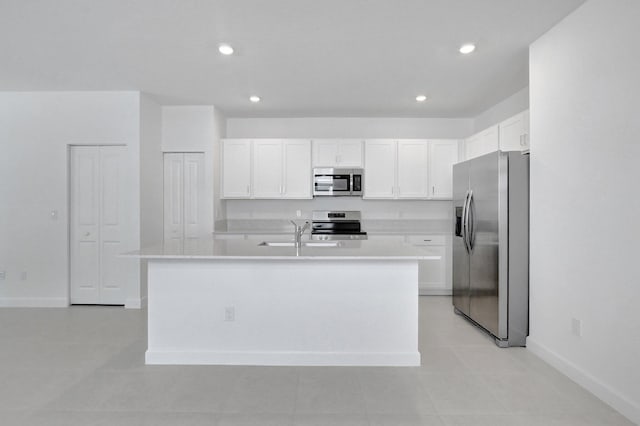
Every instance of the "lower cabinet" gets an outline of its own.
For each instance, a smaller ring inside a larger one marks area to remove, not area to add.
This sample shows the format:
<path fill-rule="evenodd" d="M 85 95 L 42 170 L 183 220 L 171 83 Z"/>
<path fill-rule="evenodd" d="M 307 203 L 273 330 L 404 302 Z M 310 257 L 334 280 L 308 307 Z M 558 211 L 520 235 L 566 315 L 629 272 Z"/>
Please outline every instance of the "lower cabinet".
<path fill-rule="evenodd" d="M 437 253 L 442 257 L 438 260 L 423 260 L 419 262 L 419 295 L 452 295 L 452 252 L 451 237 L 447 235 L 437 234 L 416 234 L 414 235 L 370 235 L 369 239 L 384 241 L 391 243 L 401 243 L 410 244 L 416 247 L 423 247 L 431 254 Z"/>
<path fill-rule="evenodd" d="M 424 260 L 419 262 L 419 295 L 449 295 L 452 293 L 451 260 L 452 259 L 450 237 L 443 235 L 426 235 L 412 235 L 407 237 L 407 242 L 414 246 L 427 248 L 430 253 L 438 253 L 442 258 L 438 260 Z"/>

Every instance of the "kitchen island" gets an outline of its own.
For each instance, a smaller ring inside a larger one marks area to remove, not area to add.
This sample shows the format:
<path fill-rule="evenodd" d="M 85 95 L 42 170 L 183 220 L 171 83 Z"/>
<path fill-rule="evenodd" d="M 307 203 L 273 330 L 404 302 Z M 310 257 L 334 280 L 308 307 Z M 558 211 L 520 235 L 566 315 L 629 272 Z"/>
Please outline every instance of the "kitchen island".
<path fill-rule="evenodd" d="M 421 363 L 418 348 L 418 261 L 440 257 L 404 244 L 396 245 L 373 241 L 308 242 L 299 247 L 285 240 L 266 245 L 260 240 L 168 240 L 164 245 L 145 249 L 128 255 L 148 260 L 148 335 L 147 364 L 306 365 L 347 365 L 416 366 Z"/>

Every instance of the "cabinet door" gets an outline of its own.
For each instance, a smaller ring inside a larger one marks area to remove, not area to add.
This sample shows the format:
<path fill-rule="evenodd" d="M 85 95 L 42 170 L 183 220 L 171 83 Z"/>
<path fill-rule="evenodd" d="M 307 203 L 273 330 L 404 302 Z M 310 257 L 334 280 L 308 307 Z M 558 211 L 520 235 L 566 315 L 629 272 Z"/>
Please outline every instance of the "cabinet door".
<path fill-rule="evenodd" d="M 525 113 L 523 112 L 508 119 L 499 124 L 499 131 L 500 149 L 504 151 L 512 151 L 526 149 L 527 132 L 525 129 Z"/>
<path fill-rule="evenodd" d="M 395 198 L 396 190 L 395 178 L 396 164 L 396 142 L 391 140 L 371 140 L 365 142 L 365 157 L 364 198 L 391 199 Z"/>
<path fill-rule="evenodd" d="M 429 196 L 428 183 L 428 142 L 425 140 L 402 140 L 397 142 L 397 190 L 396 194 L 398 198 L 426 198 Z"/>
<path fill-rule="evenodd" d="M 465 158 L 468 159 L 474 158 L 488 153 L 493 152 L 499 149 L 499 136 L 498 125 L 486 129 L 468 138 L 465 143 Z"/>
<path fill-rule="evenodd" d="M 282 180 L 282 171 L 283 167 L 282 160 L 282 140 L 255 140 L 253 147 L 253 194 L 254 198 L 281 198 L 283 193 Z"/>
<path fill-rule="evenodd" d="M 313 167 L 333 167 L 337 166 L 338 152 L 338 140 L 315 140 L 312 142 L 313 148 Z"/>
<path fill-rule="evenodd" d="M 499 148 L 499 130 L 497 125 L 489 128 L 485 130 L 480 133 L 481 145 L 481 149 L 480 156 L 488 153 L 497 151 Z"/>
<path fill-rule="evenodd" d="M 306 140 L 300 141 L 287 141 L 283 142 L 284 169 L 283 172 L 283 198 L 312 198 L 311 188 L 312 184 L 311 177 L 311 148 L 310 141 Z"/>
<path fill-rule="evenodd" d="M 362 167 L 362 141 L 358 140 L 342 140 L 338 142 L 338 151 L 337 164 L 341 167 Z"/>
<path fill-rule="evenodd" d="M 422 295 L 440 295 L 451 294 L 451 288 L 447 284 L 447 269 L 446 250 L 445 246 L 428 246 L 423 249 L 431 254 L 441 255 L 441 259 L 435 260 L 423 260 L 419 261 L 419 293 Z"/>
<path fill-rule="evenodd" d="M 452 199 L 452 176 L 453 172 L 452 168 L 458 159 L 458 140 L 434 140 L 429 142 L 429 171 L 430 197 L 440 199 Z"/>
<path fill-rule="evenodd" d="M 251 140 L 228 140 L 223 142 L 222 159 L 222 194 L 223 198 L 250 198 L 251 194 Z"/>

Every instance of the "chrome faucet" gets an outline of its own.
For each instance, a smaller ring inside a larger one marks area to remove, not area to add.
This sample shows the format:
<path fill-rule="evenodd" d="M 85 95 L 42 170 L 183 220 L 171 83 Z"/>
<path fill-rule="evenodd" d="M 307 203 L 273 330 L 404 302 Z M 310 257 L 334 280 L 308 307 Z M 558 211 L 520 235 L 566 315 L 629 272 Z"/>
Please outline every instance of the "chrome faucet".
<path fill-rule="evenodd" d="M 294 226 L 295 227 L 294 234 L 294 238 L 296 247 L 300 247 L 302 244 L 302 237 L 305 231 L 309 228 L 310 224 L 307 220 L 303 226 L 299 225 L 292 220 L 290 221 Z"/>

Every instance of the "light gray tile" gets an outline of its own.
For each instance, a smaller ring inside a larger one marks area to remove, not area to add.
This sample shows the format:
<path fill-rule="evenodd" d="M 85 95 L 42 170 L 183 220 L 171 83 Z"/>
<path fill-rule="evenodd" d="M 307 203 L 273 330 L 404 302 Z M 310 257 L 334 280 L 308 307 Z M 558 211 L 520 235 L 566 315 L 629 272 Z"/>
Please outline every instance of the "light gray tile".
<path fill-rule="evenodd" d="M 220 426 L 289 426 L 293 424 L 293 414 L 287 413 L 244 413 L 228 414 L 227 413 L 219 415 L 217 425 Z"/>
<path fill-rule="evenodd" d="M 293 424 L 296 426 L 368 426 L 369 422 L 366 414 L 363 413 L 359 414 L 353 414 L 349 413 L 343 414 L 320 414 L 299 413 L 295 414 Z"/>
<path fill-rule="evenodd" d="M 378 413 L 429 414 L 436 413 L 427 393 L 422 391 L 421 383 L 416 372 L 417 368 L 375 368 L 377 369 L 364 370 L 359 374 L 367 412 L 371 414 Z"/>
<path fill-rule="evenodd" d="M 369 424 L 372 426 L 444 426 L 438 415 L 424 415 L 405 413 L 406 414 L 398 413 L 393 414 L 369 414 Z"/>
<path fill-rule="evenodd" d="M 507 414 L 507 410 L 491 393 L 488 386 L 478 378 L 472 375 L 442 374 L 421 374 L 422 385 L 428 394 L 437 413 L 442 414 Z"/>
<path fill-rule="evenodd" d="M 345 368 L 317 367 L 301 369 L 297 398 L 296 411 L 300 413 L 366 413 L 364 398 L 358 375 L 358 370 Z"/>
<path fill-rule="evenodd" d="M 298 383 L 298 369 L 289 367 L 248 367 L 243 369 L 236 381 L 229 397 L 223 405 L 222 410 L 229 413 L 293 413 L 295 408 L 296 395 Z"/>

